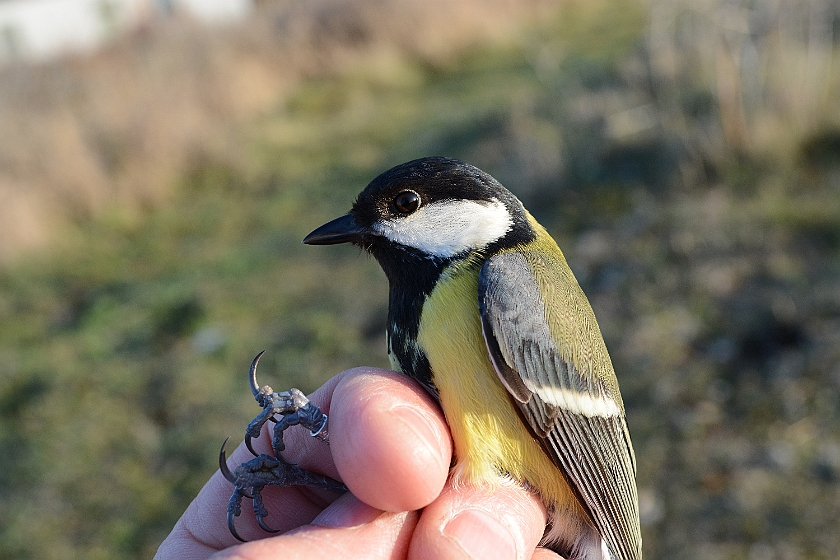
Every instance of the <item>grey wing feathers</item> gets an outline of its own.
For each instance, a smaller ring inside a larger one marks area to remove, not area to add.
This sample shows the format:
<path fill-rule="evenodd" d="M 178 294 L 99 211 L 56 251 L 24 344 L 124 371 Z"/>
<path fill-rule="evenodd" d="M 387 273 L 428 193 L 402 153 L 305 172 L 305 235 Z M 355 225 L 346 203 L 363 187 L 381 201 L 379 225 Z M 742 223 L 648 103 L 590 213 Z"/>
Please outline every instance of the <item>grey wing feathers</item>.
<path fill-rule="evenodd" d="M 586 325 L 549 324 L 545 301 L 532 271 L 534 256 L 516 252 L 504 252 L 491 257 L 483 266 L 479 279 L 479 303 L 485 340 L 495 369 L 535 435 L 556 464 L 562 469 L 575 488 L 611 551 L 621 560 L 641 559 L 637 494 L 635 480 L 635 461 L 624 417 L 624 411 L 601 335 L 595 326 L 595 333 L 581 332 L 575 329 L 592 329 Z M 591 324 L 596 325 L 591 309 L 570 272 L 562 271 L 561 276 L 548 281 L 570 293 L 555 294 L 553 319 L 559 316 L 570 321 L 576 320 L 582 309 L 591 316 Z M 602 346 L 612 380 L 601 378 L 583 361 L 601 351 Z M 569 337 L 578 337 L 584 347 L 595 339 L 600 348 L 575 348 Z M 571 280 L 574 286 L 563 286 Z"/>

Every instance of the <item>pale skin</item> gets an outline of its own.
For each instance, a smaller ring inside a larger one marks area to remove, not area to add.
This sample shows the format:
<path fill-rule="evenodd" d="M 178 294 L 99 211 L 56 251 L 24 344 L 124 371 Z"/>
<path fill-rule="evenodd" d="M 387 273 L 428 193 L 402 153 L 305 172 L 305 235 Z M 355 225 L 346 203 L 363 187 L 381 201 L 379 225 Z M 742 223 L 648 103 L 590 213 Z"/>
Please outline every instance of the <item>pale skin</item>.
<path fill-rule="evenodd" d="M 266 558 L 312 560 L 344 558 L 389 559 L 440 559 L 513 560 L 561 558 L 549 550 L 536 548 L 546 524 L 546 510 L 534 494 L 516 485 L 504 485 L 493 490 L 468 486 L 452 487 L 447 479 L 452 456 L 451 438 L 441 411 L 425 391 L 407 376 L 373 368 L 356 368 L 337 375 L 309 397 L 329 415 L 330 446 L 308 435 L 307 429 L 288 429 L 284 457 L 304 467 L 343 481 L 351 491 L 343 496 L 302 488 L 267 487 L 263 493 L 270 515 L 265 521 L 280 532 L 270 536 L 257 526 L 249 500 L 243 501 L 243 514 L 235 521 L 239 533 L 250 542 L 242 544 L 231 535 L 226 524 L 226 508 L 233 486 L 217 471 L 198 494 L 159 549 L 155 559 L 219 559 L 256 560 Z M 227 459 L 231 469 L 252 457 L 242 444 Z M 269 423 L 254 444 L 257 452 L 270 453 Z"/>

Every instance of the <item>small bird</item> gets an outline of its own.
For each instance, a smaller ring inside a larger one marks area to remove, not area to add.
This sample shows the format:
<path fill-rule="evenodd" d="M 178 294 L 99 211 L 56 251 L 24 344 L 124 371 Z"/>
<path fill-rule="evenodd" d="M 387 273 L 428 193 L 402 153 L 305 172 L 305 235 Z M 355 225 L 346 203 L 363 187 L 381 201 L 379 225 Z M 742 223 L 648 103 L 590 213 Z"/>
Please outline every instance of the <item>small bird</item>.
<path fill-rule="evenodd" d="M 392 368 L 413 377 L 438 399 L 452 433 L 456 461 L 451 472 L 454 482 L 492 487 L 514 481 L 538 493 L 549 511 L 549 521 L 542 544 L 570 559 L 636 560 L 642 557 L 634 456 L 615 373 L 592 309 L 557 244 L 514 195 L 491 176 L 470 164 L 444 157 L 427 157 L 399 165 L 379 175 L 359 194 L 350 212 L 315 229 L 302 242 L 312 245 L 351 243 L 360 246 L 377 260 L 389 280 L 388 351 Z"/>

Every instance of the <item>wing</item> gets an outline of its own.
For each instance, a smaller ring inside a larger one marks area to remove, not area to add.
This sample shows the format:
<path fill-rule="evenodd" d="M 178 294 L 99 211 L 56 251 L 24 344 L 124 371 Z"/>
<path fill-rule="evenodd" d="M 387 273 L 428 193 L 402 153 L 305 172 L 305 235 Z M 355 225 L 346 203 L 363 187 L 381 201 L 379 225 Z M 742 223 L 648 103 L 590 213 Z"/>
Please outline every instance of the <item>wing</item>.
<path fill-rule="evenodd" d="M 617 383 L 607 351 L 590 305 L 558 248 L 556 255 L 524 251 L 503 252 L 488 259 L 481 270 L 479 280 L 479 300 L 484 336 L 496 371 L 546 452 L 566 474 L 613 554 L 621 560 L 641 559 L 641 544 L 635 476 L 636 466 Z"/>

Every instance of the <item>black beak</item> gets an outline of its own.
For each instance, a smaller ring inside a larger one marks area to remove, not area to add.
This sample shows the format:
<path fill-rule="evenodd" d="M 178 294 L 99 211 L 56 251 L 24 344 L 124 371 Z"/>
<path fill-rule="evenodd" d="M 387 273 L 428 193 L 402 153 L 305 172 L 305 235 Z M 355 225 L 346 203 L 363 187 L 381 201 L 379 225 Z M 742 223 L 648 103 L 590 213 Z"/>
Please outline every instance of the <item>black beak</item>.
<path fill-rule="evenodd" d="M 327 223 L 321 226 L 310 233 L 303 239 L 303 244 L 318 245 L 330 245 L 335 244 L 359 242 L 367 232 L 367 229 L 356 224 L 353 214 L 346 214 Z"/>

